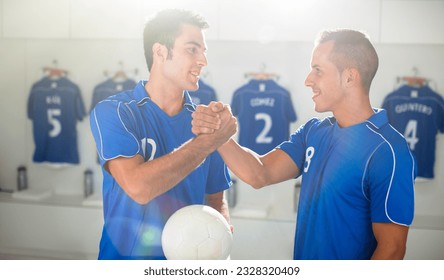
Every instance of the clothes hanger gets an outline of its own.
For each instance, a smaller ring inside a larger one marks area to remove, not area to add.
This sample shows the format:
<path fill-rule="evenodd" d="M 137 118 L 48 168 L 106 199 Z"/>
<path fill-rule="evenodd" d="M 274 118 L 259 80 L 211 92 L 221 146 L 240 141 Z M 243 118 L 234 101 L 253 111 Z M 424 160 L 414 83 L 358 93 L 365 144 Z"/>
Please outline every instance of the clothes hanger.
<path fill-rule="evenodd" d="M 114 82 L 122 82 L 127 80 L 128 78 L 126 72 L 122 69 L 124 69 L 123 62 L 121 61 L 119 61 L 119 67 L 120 69 L 115 72 L 112 78 Z"/>
<path fill-rule="evenodd" d="M 412 87 L 422 87 L 428 84 L 429 81 L 426 78 L 418 76 L 418 71 L 417 67 L 413 67 L 413 70 L 412 68 L 413 75 L 409 76 L 406 76 L 398 77 L 398 83 L 401 82 L 402 82 Z"/>
<path fill-rule="evenodd" d="M 119 70 L 117 70 L 111 78 L 114 82 L 123 82 L 129 79 L 129 76 L 128 76 L 126 71 L 124 71 L 123 62 L 121 61 L 119 61 Z M 109 77 L 109 73 L 110 71 L 105 70 L 104 73 L 105 77 L 107 78 Z M 138 72 L 138 68 L 134 69 L 134 76 L 137 76 Z"/>
<path fill-rule="evenodd" d="M 118 70 L 114 75 L 112 79 L 116 82 L 121 82 L 127 80 L 128 78 L 127 74 L 122 70 Z"/>
<path fill-rule="evenodd" d="M 68 75 L 68 71 L 60 68 L 58 66 L 58 61 L 53 59 L 52 66 L 47 66 L 43 67 L 43 71 L 47 77 L 54 80 L 61 79 L 59 78 L 65 77 Z"/>
<path fill-rule="evenodd" d="M 265 71 L 266 67 L 266 65 L 267 64 L 263 63 L 259 72 L 248 72 L 244 74 L 245 78 L 252 78 L 258 80 L 268 80 L 273 79 L 278 80 L 280 76 L 274 73 L 269 73 Z"/>

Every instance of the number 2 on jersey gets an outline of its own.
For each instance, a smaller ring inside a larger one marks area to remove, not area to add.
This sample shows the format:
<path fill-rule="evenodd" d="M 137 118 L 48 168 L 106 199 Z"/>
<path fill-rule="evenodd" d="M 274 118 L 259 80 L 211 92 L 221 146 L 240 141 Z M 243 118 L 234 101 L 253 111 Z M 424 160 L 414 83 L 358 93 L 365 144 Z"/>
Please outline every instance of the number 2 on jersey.
<path fill-rule="evenodd" d="M 269 114 L 263 113 L 259 113 L 255 114 L 255 120 L 263 120 L 265 124 L 264 123 L 264 127 L 262 130 L 256 138 L 256 143 L 267 144 L 271 143 L 273 141 L 273 137 L 267 135 L 271 129 L 272 127 L 272 119 Z"/>

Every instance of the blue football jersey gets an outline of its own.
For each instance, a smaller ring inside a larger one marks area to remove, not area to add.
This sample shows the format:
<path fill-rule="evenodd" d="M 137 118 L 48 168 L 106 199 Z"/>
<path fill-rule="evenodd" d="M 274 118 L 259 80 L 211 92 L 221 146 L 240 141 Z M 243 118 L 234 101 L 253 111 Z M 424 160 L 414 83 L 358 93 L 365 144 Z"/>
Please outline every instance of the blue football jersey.
<path fill-rule="evenodd" d="M 291 135 L 290 140 L 281 144 L 279 148 L 288 154 L 300 169 L 302 176 L 293 259 L 370 259 L 377 245 L 372 229 L 372 223 L 394 223 L 402 225 L 410 225 L 413 219 L 414 209 L 414 190 L 415 166 L 414 159 L 404 138 L 389 124 L 385 110 L 380 110 L 365 122 L 344 128 L 340 127 L 334 118 L 312 119 Z"/>
<path fill-rule="evenodd" d="M 434 178 L 435 151 L 436 147 L 436 137 L 439 131 L 444 132 L 444 98 L 427 86 L 419 87 L 415 87 L 404 85 L 387 95 L 383 102 L 382 107 L 387 110 L 390 123 L 405 137 L 411 150 L 416 158 L 418 166 L 418 177 L 429 178 Z"/>
<path fill-rule="evenodd" d="M 76 127 L 77 121 L 81 121 L 85 115 L 85 107 L 80 92 L 79 87 L 68 79 L 63 77 L 56 80 L 45 77 L 33 84 L 30 93 L 28 100 L 27 109 L 28 118 L 32 120 L 33 124 L 33 134 L 35 146 L 33 161 L 38 162 L 60 163 L 79 164 L 79 159 L 77 143 L 77 131 Z"/>
<path fill-rule="evenodd" d="M 91 105 L 91 111 L 97 103 L 117 93 L 124 91 L 133 89 L 136 85 L 137 84 L 134 80 L 130 79 L 129 79 L 122 81 L 115 81 L 114 79 L 110 78 L 94 87 Z"/>
<path fill-rule="evenodd" d="M 225 190 L 230 186 L 231 181 L 228 170 L 219 154 L 215 151 L 198 167 L 183 180 L 167 192 L 155 198 L 147 204 L 142 205 L 132 200 L 118 184 L 108 171 L 103 168 L 103 192 L 104 224 L 100 246 L 99 259 L 165 259 L 161 244 L 161 236 L 163 227 L 170 216 L 179 209 L 187 205 L 204 203 L 205 194 L 211 194 Z M 146 81 L 140 81 L 133 90 L 120 93 L 110 97 L 98 103 L 90 114 L 90 124 L 102 166 L 109 160 L 119 157 L 132 157 L 139 154 L 147 161 L 164 156 L 194 137 L 191 129 L 192 113 L 194 107 L 188 94 L 185 94 L 185 103 L 181 112 L 174 116 L 169 116 L 156 105 L 149 97 L 144 88 Z"/>
<path fill-rule="evenodd" d="M 207 105 L 212 101 L 217 101 L 217 95 L 215 89 L 204 82 L 203 82 L 201 78 L 198 83 L 199 83 L 199 87 L 198 90 L 194 91 L 189 91 L 189 94 L 193 102 L 197 105 L 201 104 L 206 105 Z"/>
<path fill-rule="evenodd" d="M 293 106 L 290 94 L 287 90 L 272 80 L 259 80 L 253 79 L 236 90 L 233 95 L 231 103 L 232 114 L 238 117 L 239 125 L 239 144 L 252 150 L 260 154 L 264 154 L 270 151 L 282 142 L 288 140 L 290 123 L 297 120 L 297 116 Z"/>

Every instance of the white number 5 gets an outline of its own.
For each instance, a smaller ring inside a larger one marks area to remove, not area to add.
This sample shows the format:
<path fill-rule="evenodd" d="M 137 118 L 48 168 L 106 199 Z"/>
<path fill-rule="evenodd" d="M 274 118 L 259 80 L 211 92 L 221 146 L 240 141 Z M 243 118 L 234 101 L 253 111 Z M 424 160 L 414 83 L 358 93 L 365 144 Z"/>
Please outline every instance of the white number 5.
<path fill-rule="evenodd" d="M 49 136 L 51 137 L 55 137 L 59 135 L 62 127 L 60 121 L 57 117 L 61 116 L 61 110 L 59 109 L 48 109 L 47 112 L 48 121 L 51 126 L 52 124 L 52 128 L 49 132 Z"/>

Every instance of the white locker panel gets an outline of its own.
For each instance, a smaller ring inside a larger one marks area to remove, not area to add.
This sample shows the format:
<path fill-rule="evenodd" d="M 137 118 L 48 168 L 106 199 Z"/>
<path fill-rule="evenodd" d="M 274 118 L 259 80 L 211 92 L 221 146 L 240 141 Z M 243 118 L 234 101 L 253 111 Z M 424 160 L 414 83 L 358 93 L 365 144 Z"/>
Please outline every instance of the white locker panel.
<path fill-rule="evenodd" d="M 70 34 L 70 0 L 42 0 L 38 1 L 18 0 L 3 0 L 3 36 L 7 38 L 68 38 Z"/>
<path fill-rule="evenodd" d="M 228 0 L 230 1 L 222 1 L 220 5 L 221 14 L 220 31 L 220 39 L 229 40 L 251 40 L 266 43 L 274 41 L 299 41 L 312 42 L 320 30 L 335 28 L 353 28 L 366 31 L 374 41 L 379 37 L 378 21 L 375 21 L 378 17 L 380 6 L 378 1 L 361 0 L 357 1 L 349 1 L 341 0 L 337 1 L 319 0 L 288 1 L 282 0 L 269 1 L 265 0 L 257 1 L 258 0 L 238 1 Z M 341 13 L 331 12 L 336 10 L 348 12 L 346 17 Z"/>
<path fill-rule="evenodd" d="M 295 227 L 295 222 L 287 222 L 256 219 L 232 218 L 231 221 L 234 227 L 233 239 L 233 243 L 231 255 L 231 260 L 289 260 L 293 259 L 293 251 Z"/>
<path fill-rule="evenodd" d="M 29 259 L 37 258 L 58 259 L 96 259 L 98 254 L 98 246 L 100 239 L 103 222 L 102 213 L 102 209 L 97 207 L 83 207 L 69 206 L 63 207 L 55 205 L 12 202 L 10 203 L 1 201 L 0 206 L 0 221 L 4 224 L 9 225 L 0 228 L 0 251 L 8 254 L 29 256 Z"/>
<path fill-rule="evenodd" d="M 0 153 L 1 157 L 0 161 L 2 162 L 0 170 L 0 188 L 13 190 L 17 186 L 16 176 L 17 172 L 16 168 L 21 164 L 26 162 L 27 156 L 25 146 L 27 136 L 26 131 L 23 125 L 26 119 L 26 115 L 25 111 L 27 98 L 26 87 L 23 74 L 25 71 L 24 46 L 21 40 L 5 40 L 0 43 L 0 83 L 1 87 L 0 92 L 0 100 L 2 115 L 0 119 L 0 126 L 4 131 L 1 137 Z"/>
<path fill-rule="evenodd" d="M 93 1 L 83 0 L 72 1 L 72 37 L 75 38 L 135 38 L 142 38 L 142 29 L 143 31 L 141 12 L 140 8 L 141 4 L 140 0 L 97 0 Z"/>
<path fill-rule="evenodd" d="M 431 44 L 444 44 L 444 33 L 442 29 L 444 25 L 444 1 L 382 1 L 381 26 L 381 43 L 408 43 Z"/>
<path fill-rule="evenodd" d="M 3 29 L 3 20 L 0 20 L 0 37 L 1 39 L 4 35 L 3 32 L 4 34 Z M 3 1 L 0 1 L 0 19 L 3 19 L 4 15 L 3 17 Z"/>
<path fill-rule="evenodd" d="M 164 9 L 169 8 L 187 9 L 195 11 L 202 15 L 209 24 L 210 28 L 206 32 L 206 39 L 211 40 L 218 39 L 219 27 L 219 0 L 164 0 L 162 1 L 142 1 L 142 14 L 144 22 L 153 16 L 158 12 Z"/>

